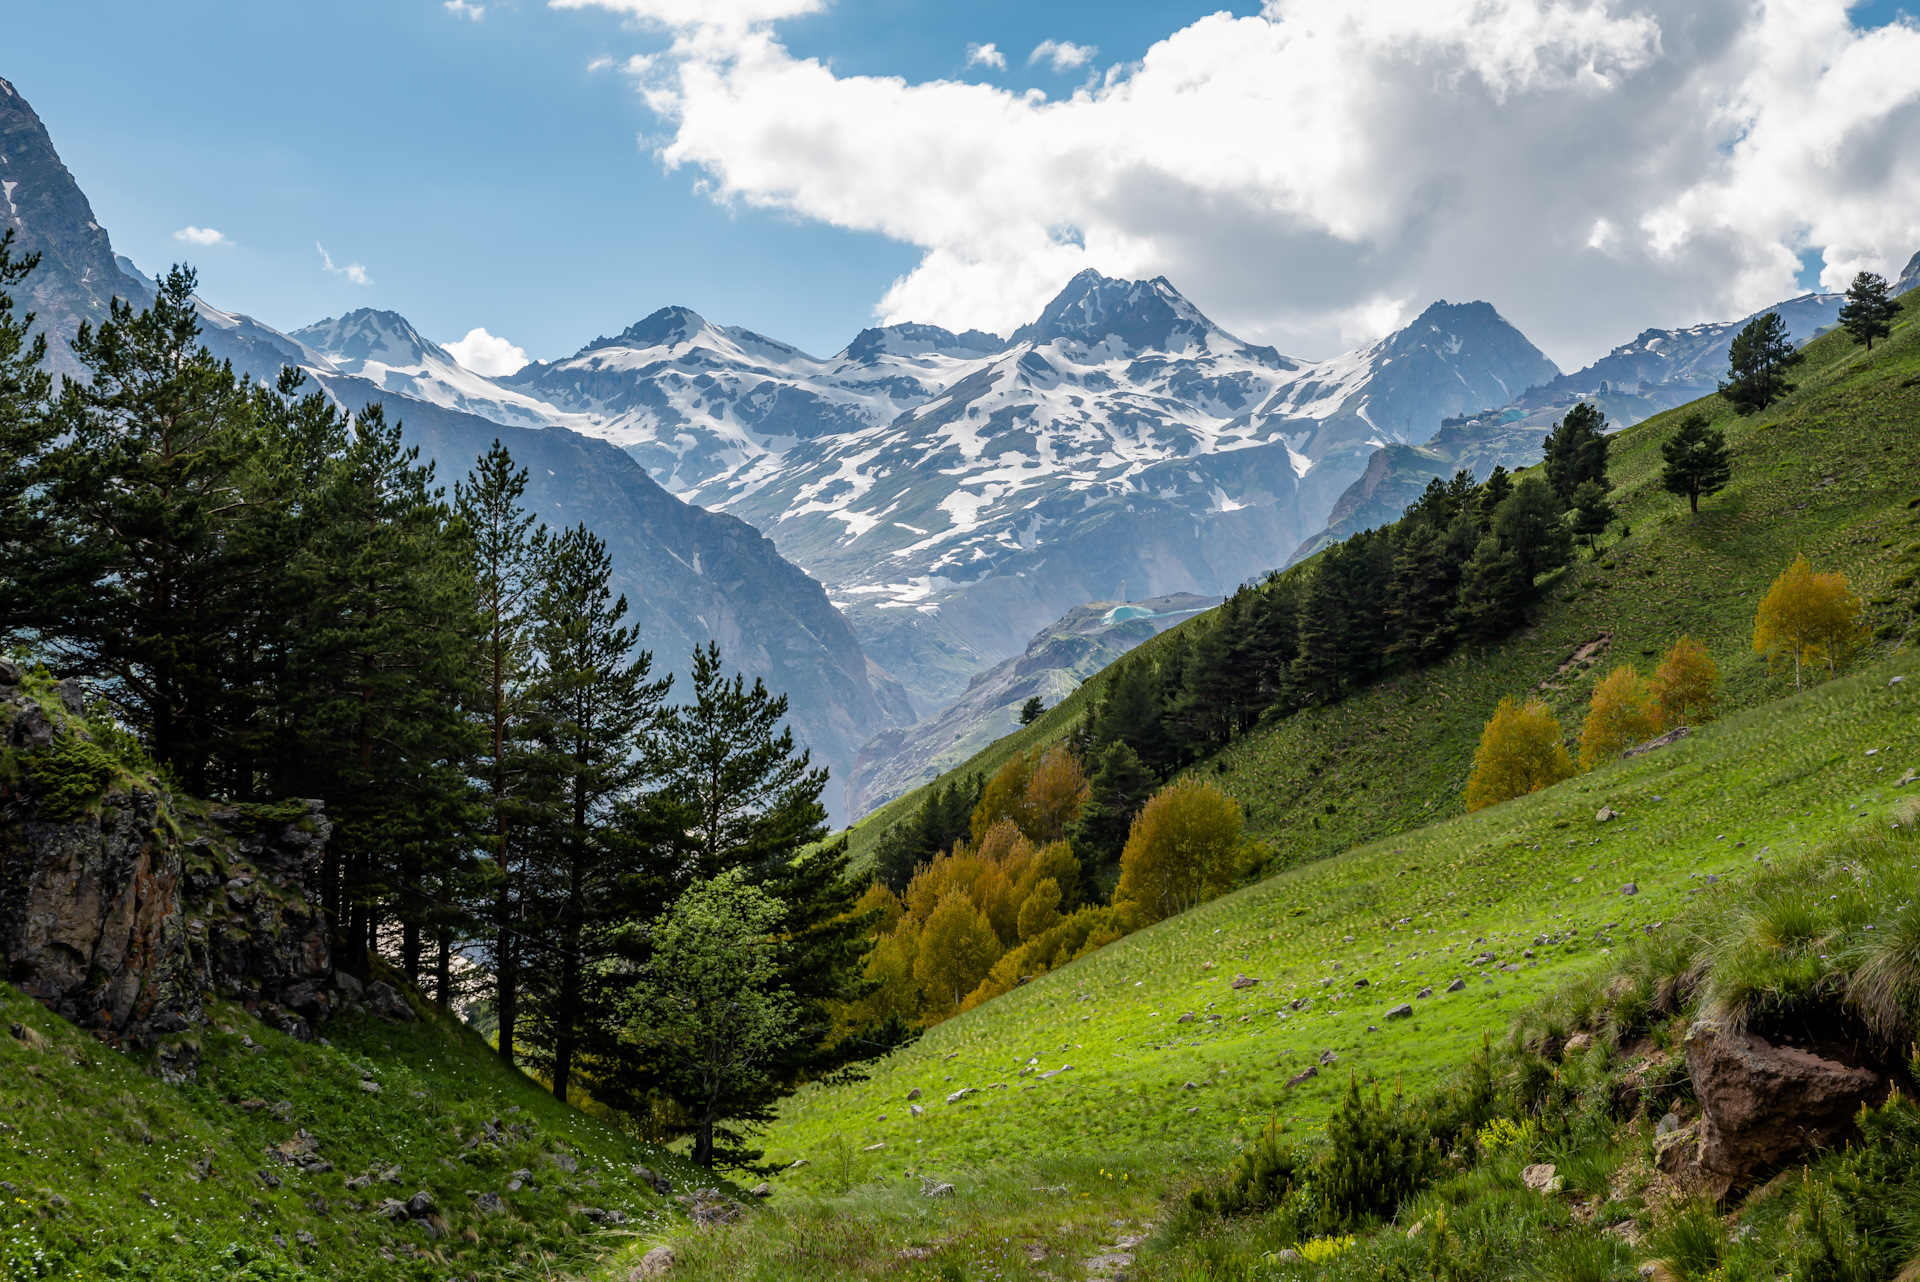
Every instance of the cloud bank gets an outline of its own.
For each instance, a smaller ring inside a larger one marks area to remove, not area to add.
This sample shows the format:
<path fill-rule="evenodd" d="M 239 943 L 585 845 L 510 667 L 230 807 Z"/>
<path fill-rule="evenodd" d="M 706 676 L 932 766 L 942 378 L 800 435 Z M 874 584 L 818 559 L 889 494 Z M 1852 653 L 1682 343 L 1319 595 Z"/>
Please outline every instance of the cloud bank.
<path fill-rule="evenodd" d="M 492 335 L 482 326 L 470 330 L 462 339 L 444 344 L 445 349 L 466 369 L 490 377 L 503 377 L 513 374 L 530 362 L 526 351 L 504 338 Z"/>
<path fill-rule="evenodd" d="M 776 22 L 819 7 L 819 0 L 553 0 L 616 9 L 672 30 L 672 50 L 628 64 L 649 104 L 670 126 L 659 159 L 697 171 L 714 199 L 774 209 L 918 246 L 923 257 L 877 304 L 880 317 L 1009 331 L 1083 267 L 1121 276 L 1165 275 L 1224 325 L 1302 356 L 1321 356 L 1389 329 L 1435 298 L 1490 300 L 1564 365 L 1582 363 L 1642 327 L 1733 317 L 1794 294 L 1802 256 L 1814 253 L 1823 287 L 1842 288 L 1857 269 L 1893 270 L 1920 245 L 1920 30 L 1907 24 L 1857 31 L 1840 0 L 1756 4 L 1749 0 L 1271 0 L 1259 16 L 1211 15 L 1165 37 L 1136 64 L 1111 67 L 1063 100 L 971 83 L 844 75 L 782 47 Z"/>

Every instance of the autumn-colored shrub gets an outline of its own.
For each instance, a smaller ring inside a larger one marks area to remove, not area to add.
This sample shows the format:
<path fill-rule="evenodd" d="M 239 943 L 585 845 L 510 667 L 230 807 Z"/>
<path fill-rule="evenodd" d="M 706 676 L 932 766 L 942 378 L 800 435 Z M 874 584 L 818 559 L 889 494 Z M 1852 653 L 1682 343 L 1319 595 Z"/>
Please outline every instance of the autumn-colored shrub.
<path fill-rule="evenodd" d="M 1503 698 L 1483 732 L 1465 795 L 1468 810 L 1476 810 L 1529 793 L 1571 777 L 1576 772 L 1564 745 L 1562 728 L 1547 706 L 1539 699 L 1529 699 L 1523 706 L 1509 697 Z"/>
<path fill-rule="evenodd" d="M 1155 795 L 1136 818 L 1121 857 L 1121 876 L 1114 894 L 1115 908 L 1131 922 L 1146 925 L 1183 911 L 1230 889 L 1238 878 L 1242 846 L 1243 816 L 1239 804 L 1210 782 L 1184 777 Z"/>
<path fill-rule="evenodd" d="M 1797 689 L 1801 688 L 1803 665 L 1825 660 L 1830 675 L 1866 640 L 1859 621 L 1863 606 L 1860 598 L 1853 594 L 1844 573 L 1816 573 L 1802 554 L 1775 581 L 1757 608 L 1753 646 L 1776 666 L 1791 659 Z"/>
<path fill-rule="evenodd" d="M 963 998 L 978 985 L 1004 951 L 987 918 L 962 890 L 949 890 L 941 899 L 925 923 L 914 964 L 914 977 L 934 1009 L 949 1014 L 957 1012 Z"/>
<path fill-rule="evenodd" d="M 1054 745 L 1015 755 L 990 779 L 972 816 L 970 837 L 977 846 L 996 824 L 1011 820 L 1026 837 L 1039 844 L 1061 840 L 1089 794 L 1088 780 L 1075 756 L 1062 745 Z"/>
<path fill-rule="evenodd" d="M 1684 634 L 1670 648 L 1650 678 L 1649 686 L 1663 725 L 1701 725 L 1713 720 L 1718 699 L 1719 669 L 1704 645 Z"/>
<path fill-rule="evenodd" d="M 1617 756 L 1625 748 L 1653 737 L 1661 731 L 1660 715 L 1648 684 L 1630 664 L 1617 667 L 1596 685 L 1581 738 L 1579 765 L 1582 770 L 1588 770 Z"/>

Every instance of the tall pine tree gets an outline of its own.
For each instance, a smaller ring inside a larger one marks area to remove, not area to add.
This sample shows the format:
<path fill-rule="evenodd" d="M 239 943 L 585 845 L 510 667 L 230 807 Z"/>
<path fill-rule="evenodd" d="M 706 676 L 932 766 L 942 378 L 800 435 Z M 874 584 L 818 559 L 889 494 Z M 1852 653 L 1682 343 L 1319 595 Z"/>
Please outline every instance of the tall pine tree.
<path fill-rule="evenodd" d="M 1864 343 L 1870 353 L 1875 338 L 1885 338 L 1891 334 L 1893 320 L 1900 310 L 1900 304 L 1890 295 L 1888 283 L 1878 274 L 1864 271 L 1857 274 L 1846 294 L 1846 301 L 1838 312 L 1839 322 L 1857 342 Z"/>
<path fill-rule="evenodd" d="M 1729 350 L 1729 377 L 1718 385 L 1719 392 L 1740 414 L 1747 415 L 1758 413 L 1796 389 L 1788 380 L 1788 373 L 1804 360 L 1804 353 L 1795 348 L 1785 324 L 1777 312 L 1770 311 L 1754 319 L 1737 334 Z"/>
<path fill-rule="evenodd" d="M 563 532 L 544 547 L 533 611 L 533 641 L 540 665 L 538 682 L 539 760 L 547 804 L 538 857 L 528 873 L 526 891 L 535 903 L 526 915 L 540 944 L 525 959 L 536 1044 L 531 1059 L 547 1073 L 554 1096 L 567 1099 L 583 1037 L 614 1022 L 614 1010 L 598 1001 L 593 981 L 631 907 L 623 898 L 632 872 L 619 836 L 624 813 L 640 796 L 648 768 L 639 748 L 656 728 L 671 678 L 650 680 L 651 655 L 635 649 L 638 628 L 621 626 L 628 604 L 610 590 L 612 566 L 603 541 L 582 525 Z"/>
<path fill-rule="evenodd" d="M 483 844 L 490 857 L 486 873 L 487 903 L 482 907 L 491 937 L 498 1054 L 512 1064 L 518 1016 L 522 888 L 520 874 L 534 833 L 528 822 L 533 817 L 522 793 L 532 763 L 535 707 L 533 679 L 533 604 L 540 582 L 539 565 L 546 548 L 546 531 L 522 505 L 528 476 L 497 439 L 455 493 L 467 569 L 473 580 L 477 641 L 474 657 L 477 711 L 485 743 L 473 769 L 482 786 Z"/>
<path fill-rule="evenodd" d="M 235 719 L 228 703 L 235 617 L 258 594 L 260 566 L 237 557 L 234 530 L 255 513 L 245 468 L 253 434 L 253 400 L 239 378 L 199 347 L 193 272 L 177 266 L 161 284 L 152 307 L 139 313 L 117 297 L 99 328 L 83 322 L 71 344 L 87 380 L 66 382 L 53 414 L 60 443 L 49 450 L 40 471 L 46 521 L 37 555 L 19 568 L 25 620 L 38 632 L 62 673 L 87 677 L 191 792 L 206 796 L 222 773 L 215 759 Z"/>
<path fill-rule="evenodd" d="M 1593 403 L 1582 401 L 1571 407 L 1549 433 L 1544 443 L 1545 467 L 1548 482 L 1564 506 L 1572 506 L 1581 484 L 1597 484 L 1603 492 L 1612 489 L 1608 476 L 1609 439 L 1605 433 L 1606 417 Z"/>
<path fill-rule="evenodd" d="M 32 575 L 41 551 L 34 546 L 36 521 L 29 504 L 44 455 L 58 433 L 47 413 L 52 381 L 43 367 L 48 350 L 45 334 L 31 334 L 35 314 L 15 314 L 12 290 L 38 266 L 40 255 L 15 256 L 15 231 L 9 227 L 0 238 L 0 646 L 12 639 L 29 601 L 21 595 L 20 578 Z"/>

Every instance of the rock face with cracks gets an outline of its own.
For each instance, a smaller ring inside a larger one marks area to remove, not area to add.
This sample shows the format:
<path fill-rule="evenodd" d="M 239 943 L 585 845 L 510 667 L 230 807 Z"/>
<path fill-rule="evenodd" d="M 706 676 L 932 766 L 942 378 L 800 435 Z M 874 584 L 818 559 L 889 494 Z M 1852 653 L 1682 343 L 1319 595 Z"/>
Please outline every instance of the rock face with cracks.
<path fill-rule="evenodd" d="M 0 748 L 8 767 L 0 777 L 0 954 L 8 979 L 53 1011 L 115 1043 L 144 1045 L 202 1022 L 202 997 L 215 992 L 241 1000 L 292 1035 L 303 1037 L 329 1012 L 332 968 L 324 920 L 308 889 L 316 880 L 331 828 L 318 801 L 210 810 L 203 818 L 181 814 L 158 785 L 124 770 L 99 746 L 63 689 L 34 691 L 32 680 L 9 663 L 0 666 Z"/>
<path fill-rule="evenodd" d="M 1689 1175 L 1717 1195 L 1750 1185 L 1756 1176 L 1815 1145 L 1830 1140 L 1848 1126 L 1860 1107 L 1885 1097 L 1890 1080 L 1875 1068 L 1851 1064 L 1793 1047 L 1774 1045 L 1752 1032 L 1736 1032 L 1706 1020 L 1690 1028 L 1685 1047 L 1688 1071 L 1703 1114 L 1698 1123 L 1673 1133 L 1660 1148 L 1660 1166 L 1674 1175 Z"/>

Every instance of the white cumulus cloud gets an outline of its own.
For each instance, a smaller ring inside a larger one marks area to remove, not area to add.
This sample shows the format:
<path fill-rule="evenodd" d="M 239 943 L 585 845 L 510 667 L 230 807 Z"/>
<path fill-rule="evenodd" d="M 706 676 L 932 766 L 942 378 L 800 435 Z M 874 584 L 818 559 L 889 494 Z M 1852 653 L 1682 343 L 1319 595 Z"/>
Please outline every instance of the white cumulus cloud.
<path fill-rule="evenodd" d="M 1069 41 L 1057 41 L 1046 39 L 1036 46 L 1029 56 L 1028 63 L 1032 65 L 1046 60 L 1057 73 L 1085 65 L 1098 53 L 1097 46 L 1079 45 Z"/>
<path fill-rule="evenodd" d="M 530 362 L 524 350 L 502 337 L 492 335 L 483 327 L 472 328 L 461 340 L 444 344 L 445 349 L 466 369 L 490 377 L 500 377 L 513 374 Z"/>
<path fill-rule="evenodd" d="M 364 265 L 358 262 L 352 262 L 342 266 L 336 265 L 322 244 L 316 243 L 316 248 L 322 257 L 324 269 L 335 276 L 341 277 L 356 285 L 367 286 L 373 283 Z"/>
<path fill-rule="evenodd" d="M 480 21 L 485 12 L 485 6 L 468 3 L 464 0 L 445 0 L 444 8 L 455 15 L 468 18 L 476 22 Z"/>
<path fill-rule="evenodd" d="M 1437 298 L 1490 300 L 1564 365 L 1582 363 L 1644 327 L 1734 317 L 1793 294 L 1801 255 L 1818 252 L 1823 286 L 1842 287 L 1860 267 L 1895 271 L 1920 244 L 1920 26 L 1854 29 L 1843 0 L 1368 0 L 1270 0 L 1257 16 L 1204 16 L 1059 100 L 984 84 L 845 75 L 784 48 L 775 25 L 816 0 L 554 0 L 615 8 L 674 28 L 672 50 L 627 64 L 647 102 L 668 125 L 661 161 L 695 170 L 715 200 L 777 210 L 919 247 L 920 261 L 878 300 L 878 316 L 1008 332 L 1084 267 L 1126 277 L 1164 275 L 1230 329 L 1302 356 L 1327 355 Z M 731 15 L 720 21 L 687 14 L 711 7 Z"/>
<path fill-rule="evenodd" d="M 983 44 L 975 43 L 968 45 L 966 66 L 982 65 L 1004 70 L 1008 64 L 1005 54 L 997 49 L 993 42 Z"/>
<path fill-rule="evenodd" d="M 218 246 L 230 246 L 234 243 L 223 233 L 216 229 L 190 225 L 173 232 L 174 239 L 197 246 L 213 247 Z"/>

